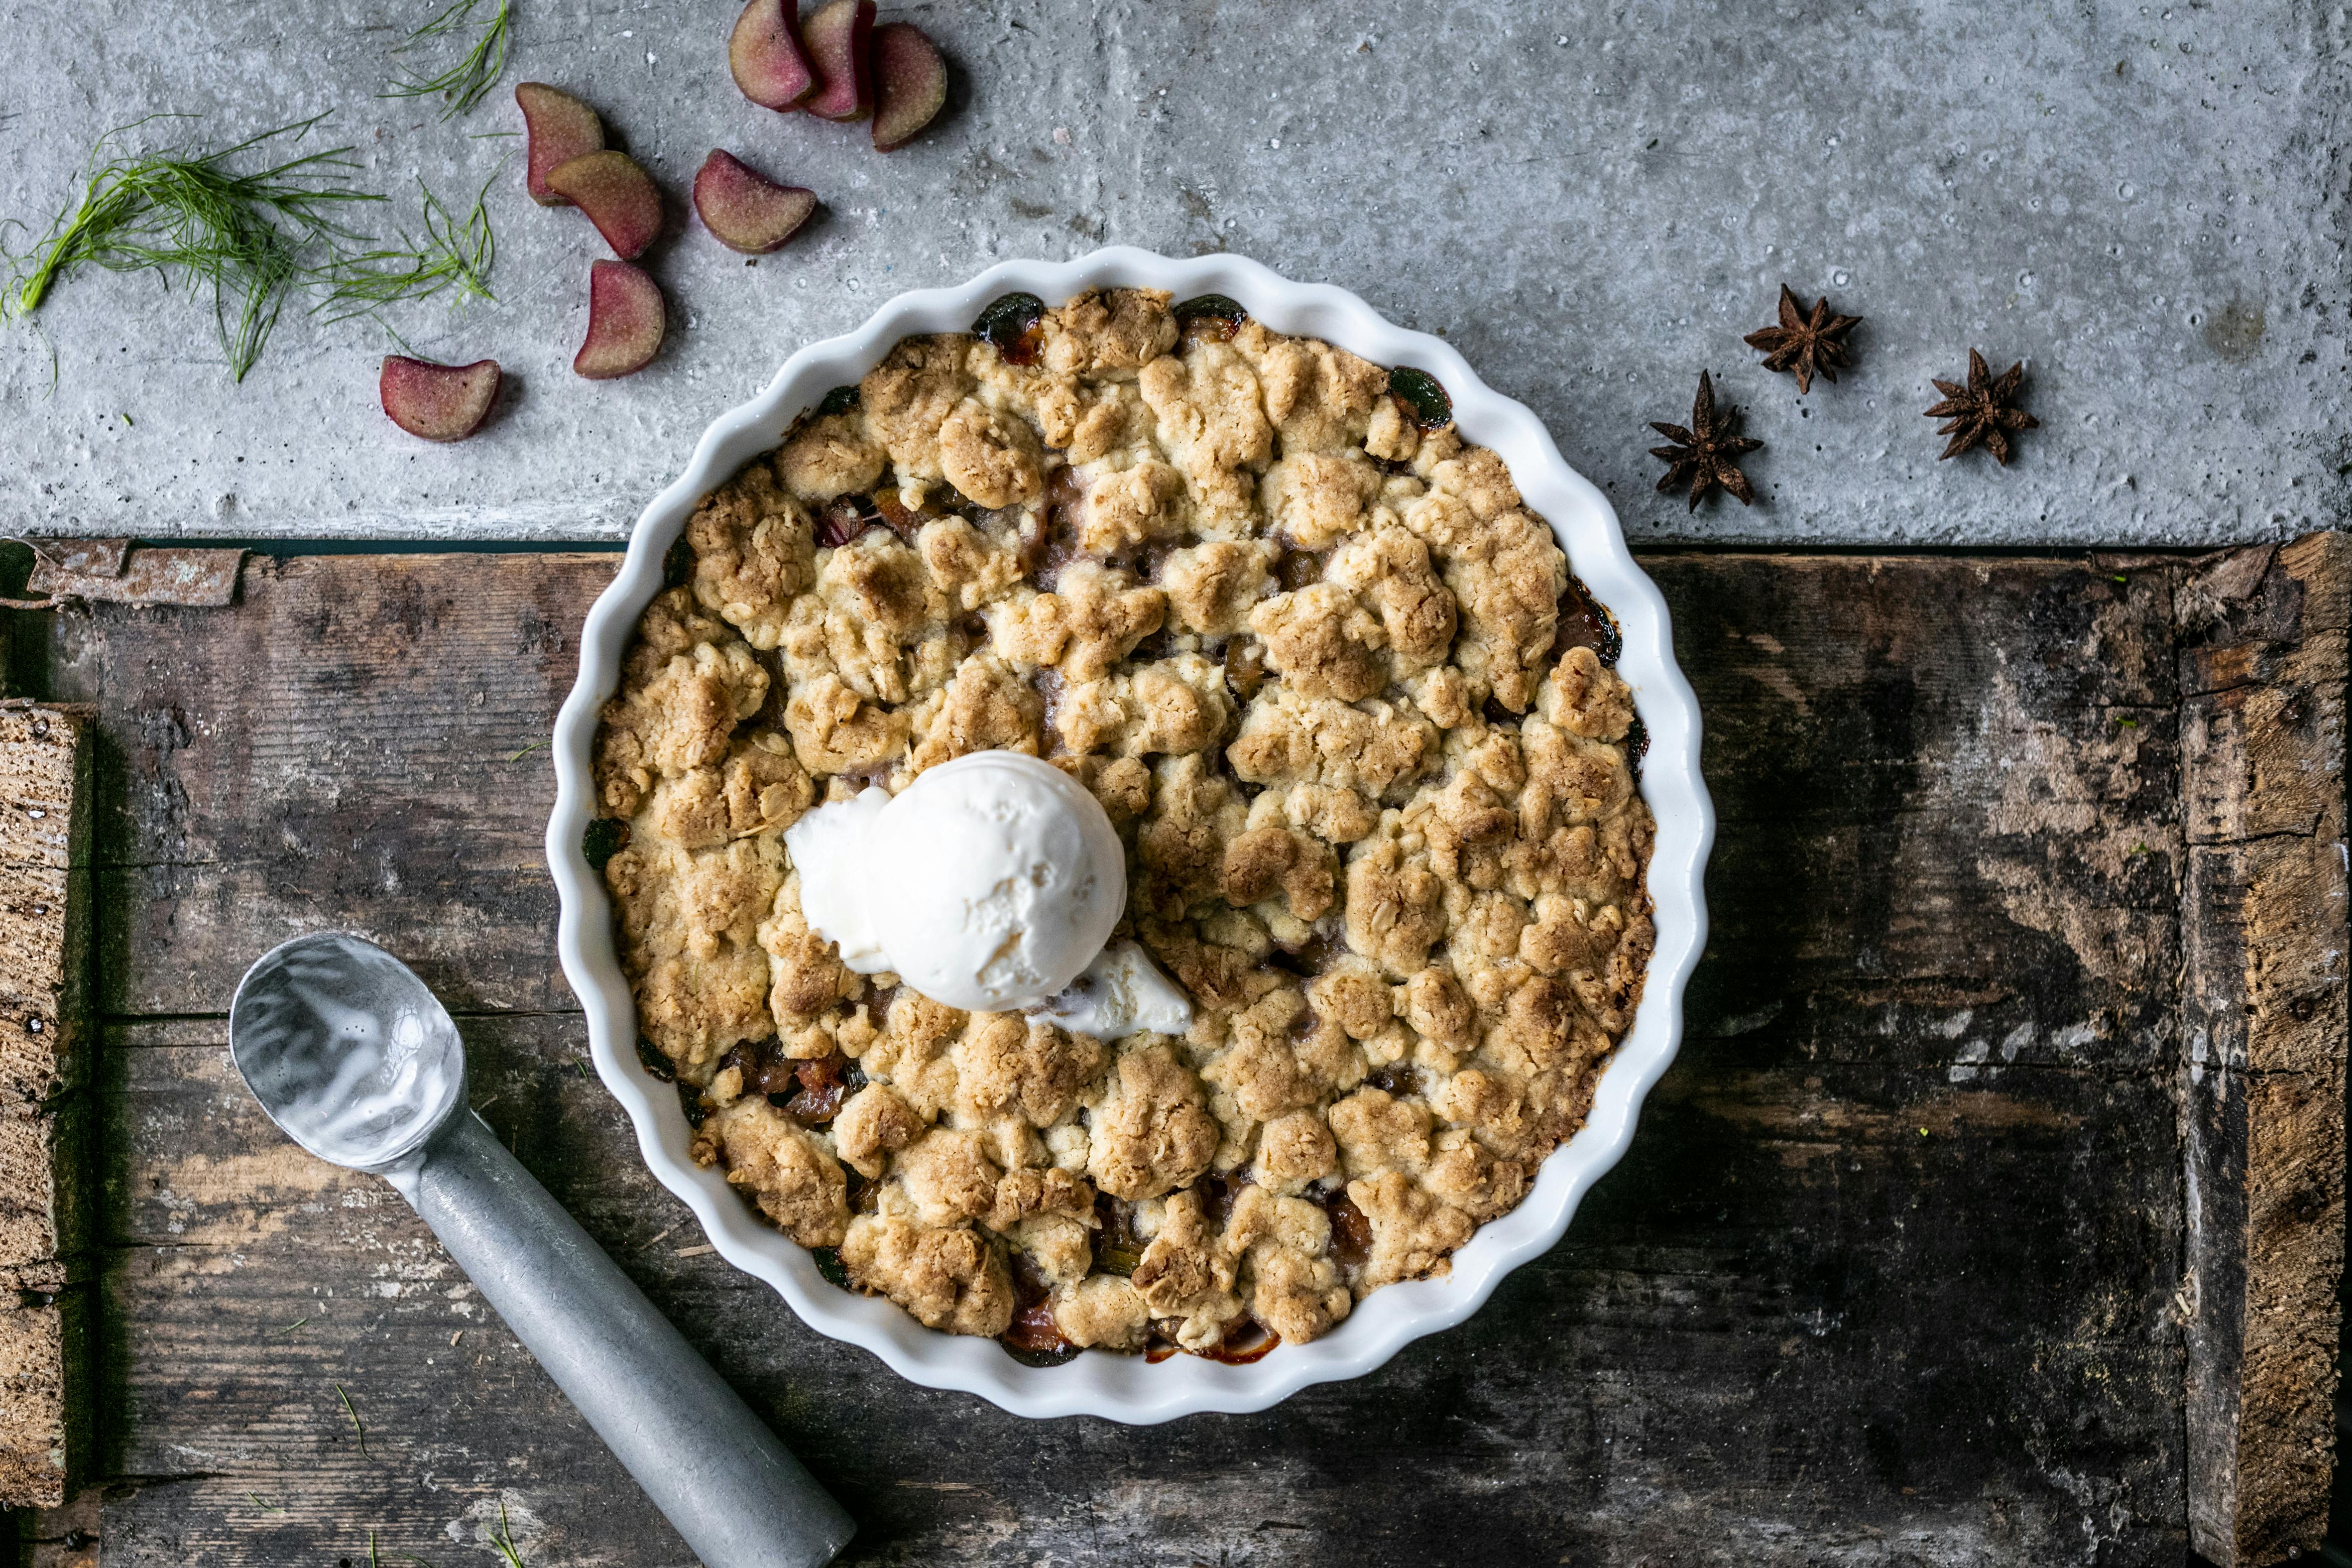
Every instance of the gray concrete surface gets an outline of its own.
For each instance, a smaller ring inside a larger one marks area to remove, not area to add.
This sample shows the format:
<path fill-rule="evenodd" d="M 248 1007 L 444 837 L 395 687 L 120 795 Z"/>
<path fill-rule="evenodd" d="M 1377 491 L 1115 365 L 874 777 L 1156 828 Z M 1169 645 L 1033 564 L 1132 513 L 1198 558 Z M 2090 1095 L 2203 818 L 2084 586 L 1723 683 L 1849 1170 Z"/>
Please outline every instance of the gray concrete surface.
<path fill-rule="evenodd" d="M 898 289 L 959 280 L 995 258 L 1073 255 L 1113 240 L 1182 254 L 1220 247 L 1354 289 L 1396 320 L 1449 336 L 1493 384 L 1531 404 L 1642 541 L 2199 544 L 2286 535 L 2340 519 L 2347 504 L 2346 12 L 2283 1 L 2001 5 L 1899 0 L 1539 5 L 1128 0 L 1094 8 L 1024 0 L 902 6 L 944 43 L 959 73 L 949 116 L 910 150 L 877 156 L 860 130 L 768 114 L 734 92 L 723 54 L 736 0 L 516 0 L 516 48 L 499 92 L 458 122 L 377 97 L 394 42 L 439 0 L 0 1 L 0 217 L 45 223 L 99 132 L 158 110 L 201 112 L 200 133 L 227 139 L 323 110 L 412 222 L 415 175 L 456 197 L 515 148 L 511 82 L 541 78 L 583 91 L 675 195 L 714 144 L 822 194 L 822 220 L 756 269 L 690 228 L 653 253 L 680 327 L 655 368 L 615 384 L 572 376 L 596 237 L 579 215 L 532 206 L 514 169 L 496 185 L 497 305 L 404 307 L 391 323 L 425 354 L 502 360 L 521 393 L 485 433 L 457 448 L 425 447 L 388 425 L 374 405 L 380 328 L 288 319 L 260 367 L 236 386 L 217 362 L 207 307 L 139 276 L 83 275 L 0 342 L 0 525 L 44 532 L 551 539 L 618 538 L 715 414 L 755 389 L 796 344 L 848 328 Z M 1702 365 L 1762 438 L 1754 509 L 1654 496 L 1649 419 L 1684 420 Z M 2005 472 L 1980 457 L 1938 464 L 1928 377 L 1960 375 L 1969 344 L 2029 366 L 2029 405 L 2042 420 Z M 1853 373 L 1802 400 L 1738 341 L 1769 320 L 1781 279 L 1865 317 Z"/>

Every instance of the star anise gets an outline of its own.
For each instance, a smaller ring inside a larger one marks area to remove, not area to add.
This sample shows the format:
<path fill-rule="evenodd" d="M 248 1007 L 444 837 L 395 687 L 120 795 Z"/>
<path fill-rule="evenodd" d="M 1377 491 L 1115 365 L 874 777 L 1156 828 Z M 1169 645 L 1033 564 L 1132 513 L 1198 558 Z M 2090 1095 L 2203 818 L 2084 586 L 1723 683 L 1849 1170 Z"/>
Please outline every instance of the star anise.
<path fill-rule="evenodd" d="M 1993 379 L 1980 353 L 1970 348 L 1969 381 L 1965 386 L 1936 378 L 1933 384 L 1946 398 L 1925 412 L 1924 416 L 1948 418 L 1936 433 L 1952 437 L 1938 460 L 1948 459 L 1981 443 L 2003 467 L 2009 461 L 2010 443 L 2007 432 L 2038 426 L 2038 420 L 2022 410 L 2010 405 L 2021 383 L 2022 363 L 2015 363 L 1997 380 Z"/>
<path fill-rule="evenodd" d="M 1794 372 L 1801 396 L 1808 393 L 1815 373 L 1832 384 L 1837 379 L 1834 368 L 1849 363 L 1849 349 L 1843 338 L 1862 318 L 1832 314 L 1824 295 L 1807 312 L 1785 283 L 1781 287 L 1778 309 L 1780 325 L 1748 334 L 1744 340 L 1752 348 L 1768 352 L 1762 366 L 1775 373 Z"/>
<path fill-rule="evenodd" d="M 1688 479 L 1690 510 L 1708 493 L 1718 487 L 1737 497 L 1745 505 L 1753 504 L 1752 488 L 1734 459 L 1762 446 L 1759 440 L 1730 434 L 1738 416 L 1736 406 L 1717 415 L 1708 373 L 1701 371 L 1689 428 L 1653 421 L 1652 427 L 1676 445 L 1651 448 L 1652 454 L 1671 465 L 1656 488 L 1666 492 Z"/>

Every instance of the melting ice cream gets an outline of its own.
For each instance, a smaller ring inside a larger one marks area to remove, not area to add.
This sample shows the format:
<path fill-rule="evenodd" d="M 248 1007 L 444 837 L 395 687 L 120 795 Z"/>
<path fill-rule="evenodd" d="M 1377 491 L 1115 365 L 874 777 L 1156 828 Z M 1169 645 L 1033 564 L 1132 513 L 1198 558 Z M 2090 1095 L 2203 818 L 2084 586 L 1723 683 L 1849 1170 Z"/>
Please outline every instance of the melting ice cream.
<path fill-rule="evenodd" d="M 1125 1034 L 1120 1019 L 1151 1017 L 1132 1027 L 1158 1027 L 1190 1006 L 1139 951 L 1112 960 L 1104 948 L 1127 900 L 1123 847 L 1097 800 L 1058 768 L 1017 752 L 977 752 L 930 769 L 895 796 L 877 787 L 808 813 L 784 835 L 798 876 L 803 910 L 812 929 L 838 946 L 845 964 L 860 973 L 892 972 L 926 996 L 970 1011 L 1011 1011 L 1055 1005 L 1076 1030 L 1090 1021 Z M 1063 999 L 1093 964 L 1100 980 Z"/>

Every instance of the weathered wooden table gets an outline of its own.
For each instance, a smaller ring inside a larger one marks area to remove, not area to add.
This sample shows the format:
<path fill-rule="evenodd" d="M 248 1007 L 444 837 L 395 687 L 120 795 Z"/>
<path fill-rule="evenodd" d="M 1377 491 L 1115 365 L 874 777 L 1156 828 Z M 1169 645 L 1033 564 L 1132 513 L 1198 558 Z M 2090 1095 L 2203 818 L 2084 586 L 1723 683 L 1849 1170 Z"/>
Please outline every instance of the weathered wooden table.
<path fill-rule="evenodd" d="M 8 690 L 89 711 L 5 710 L 7 931 L 68 938 L 44 889 L 72 882 L 51 768 L 86 768 L 89 1024 L 16 956 L 0 1084 L 14 1098 L 0 1178 L 47 1140 L 68 1153 L 57 1217 L 21 1203 L 0 1226 L 22 1304 L 0 1316 L 1 1416 L 38 1418 L 56 1384 L 37 1349 L 64 1331 L 76 1472 L 64 1507 L 19 1517 L 36 1563 L 484 1563 L 503 1525 L 528 1565 L 685 1563 L 686 1551 L 386 1186 L 310 1160 L 268 1127 L 226 1063 L 223 1015 L 236 976 L 267 945 L 317 925 L 356 927 L 411 957 L 457 1014 L 472 1052 L 476 1107 L 856 1513 L 856 1562 L 1248 1563 L 2181 1563 L 2190 1551 L 2252 1564 L 2317 1539 L 2331 1471 L 2343 1163 L 2345 644 L 2352 551 L 2329 537 L 2207 559 L 1653 555 L 1709 727 L 1705 762 L 1723 824 L 1707 885 L 1715 928 L 1679 1061 L 1651 1099 L 1635 1145 L 1550 1255 L 1516 1273 L 1478 1317 L 1354 1383 L 1310 1389 L 1268 1413 L 1134 1430 L 1088 1419 L 1034 1424 L 904 1384 L 863 1352 L 820 1338 L 707 1247 L 685 1209 L 647 1177 L 622 1116 L 587 1069 L 540 846 L 552 782 L 542 738 L 576 662 L 575 628 L 615 564 L 607 554 L 254 556 L 226 607 L 80 606 L 10 614 Z M 4 1458 L 37 1481 L 51 1457 L 38 1442 Z"/>

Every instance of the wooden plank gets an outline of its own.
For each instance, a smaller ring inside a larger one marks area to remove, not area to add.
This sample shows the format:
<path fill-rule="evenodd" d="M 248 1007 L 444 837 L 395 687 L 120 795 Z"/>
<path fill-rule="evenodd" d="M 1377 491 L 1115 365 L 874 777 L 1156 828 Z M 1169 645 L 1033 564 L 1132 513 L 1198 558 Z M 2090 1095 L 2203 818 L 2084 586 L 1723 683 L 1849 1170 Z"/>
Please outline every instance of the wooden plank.
<path fill-rule="evenodd" d="M 1712 941 L 1693 994 L 1726 1016 L 1798 1026 L 1811 1053 L 1883 1060 L 1912 1041 L 1919 1065 L 1942 1064 L 1960 1081 L 1995 1082 L 2011 1065 L 2157 1068 L 2168 1064 L 2168 1014 L 2177 958 L 2179 802 L 2168 574 L 2075 561 L 1669 556 L 1645 562 L 1673 602 L 1678 655 L 1706 714 L 1706 770 L 1722 826 L 1708 878 Z M 1801 1017 L 1773 1011 L 1802 997 Z"/>
<path fill-rule="evenodd" d="M 29 542 L 37 558 L 26 582 L 26 594 L 64 601 L 75 599 L 124 604 L 225 606 L 235 602 L 245 552 L 240 549 L 137 545 L 128 539 Z"/>
<path fill-rule="evenodd" d="M 1706 765 L 1725 826 L 1708 883 L 1714 926 L 1681 1058 L 1650 1101 L 1632 1155 L 1595 1190 L 1564 1244 L 1513 1276 L 1477 1318 L 1357 1382 L 1310 1391 L 1265 1414 L 1137 1431 L 1097 1422 L 1021 1424 L 969 1397 L 920 1391 L 799 1324 L 773 1294 L 723 1265 L 646 1173 L 618 1110 L 575 1066 L 581 1034 L 554 967 L 538 843 L 552 784 L 536 741 L 572 675 L 573 631 L 611 557 L 312 558 L 250 567 L 239 609 L 59 615 L 48 661 L 57 691 L 100 700 L 104 810 L 106 1273 L 110 1486 L 98 1521 L 108 1563 L 364 1563 L 367 1545 L 467 1560 L 504 1501 L 532 1565 L 685 1563 L 684 1550 L 382 1184 L 320 1168 L 276 1141 L 226 1068 L 217 1013 L 249 957 L 301 924 L 348 921 L 415 954 L 464 1014 L 478 1104 L 522 1158 L 771 1418 L 862 1521 L 854 1561 L 1419 1564 L 1462 1555 L 1516 1563 L 2179 1563 L 2187 1545 L 2177 1307 L 2183 1164 L 2173 1094 L 2182 837 L 2172 566 L 2084 562 L 1667 555 L 1652 558 L 1709 722 Z M 367 1418 L 371 1456 L 360 1457 L 335 1383 Z"/>
<path fill-rule="evenodd" d="M 51 696 L 100 702 L 98 795 L 100 1006 L 112 1015 L 221 1012 L 244 965 L 279 940 L 321 924 L 341 924 L 399 947 L 456 1007 L 570 1007 L 553 952 L 553 901 L 541 848 L 553 778 L 544 744 L 551 718 L 576 672 L 578 626 L 618 563 L 616 555 L 586 554 L 254 558 L 236 609 L 93 607 L 55 616 L 49 662 Z"/>
<path fill-rule="evenodd" d="M 2340 1277 L 2344 1242 L 2347 892 L 2344 787 L 2347 600 L 2352 600 L 2352 552 L 2343 535 L 2320 535 L 2288 545 L 2228 552 L 2188 577 L 2182 589 L 2183 794 L 2189 840 L 2183 1027 L 2189 1162 L 2188 1255 L 2194 1310 L 2188 1330 L 2189 1512 L 2195 1547 L 2221 1568 L 2273 1563 L 2318 1546 L 2326 1533 L 2335 1447 Z"/>
<path fill-rule="evenodd" d="M 63 1503 L 69 1476 L 87 1466 L 89 1403 L 77 1380 L 83 1368 L 92 1253 L 82 1168 L 89 1116 L 87 1026 L 81 993 L 88 900 L 87 711 L 14 701 L 0 704 L 0 1504 L 50 1508 Z"/>

